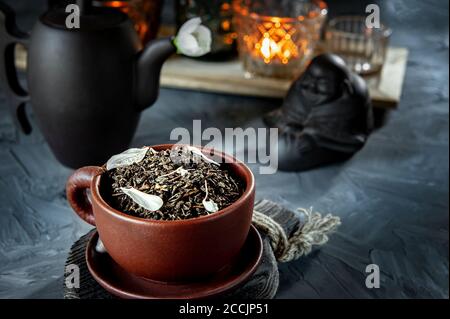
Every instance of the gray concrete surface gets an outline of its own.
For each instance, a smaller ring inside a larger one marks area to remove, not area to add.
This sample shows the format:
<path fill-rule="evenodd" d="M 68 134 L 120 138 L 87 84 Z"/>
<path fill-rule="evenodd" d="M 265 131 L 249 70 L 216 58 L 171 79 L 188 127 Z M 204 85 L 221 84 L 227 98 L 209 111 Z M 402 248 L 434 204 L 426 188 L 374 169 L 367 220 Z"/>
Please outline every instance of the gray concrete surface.
<path fill-rule="evenodd" d="M 449 174 L 448 29 L 448 1 L 391 0 L 378 2 L 382 8 L 382 19 L 394 29 L 392 45 L 409 47 L 410 53 L 403 96 L 398 109 L 390 113 L 384 126 L 372 135 L 364 149 L 347 162 L 302 173 L 279 173 L 270 176 L 256 174 L 257 198 L 267 198 L 292 208 L 313 206 L 317 211 L 339 215 L 344 223 L 325 247 L 298 261 L 281 265 L 281 282 L 278 298 L 448 298 L 448 178 Z M 71 172 L 56 161 L 36 126 L 31 136 L 24 136 L 18 133 L 11 120 L 3 93 L 0 97 L 0 298 L 62 298 L 63 265 L 70 245 L 90 228 L 69 209 L 64 192 L 65 180 Z M 175 127 L 192 127 L 192 119 L 201 119 L 204 125 L 217 127 L 258 126 L 262 114 L 280 105 L 281 101 L 163 89 L 157 103 L 143 114 L 133 145 L 168 143 L 170 130 Z M 43 1 L 28 1 L 8 0 L 18 12 L 20 24 L 27 30 L 43 6 Z M 365 266 L 371 263 L 379 264 L 381 272 L 381 288 L 369 290 L 365 286 Z M 364 1 L 338 1 L 331 6 L 332 13 L 363 12 Z M 171 0 L 165 9 L 164 19 L 171 19 Z M 257 164 L 251 167 L 257 173 Z"/>

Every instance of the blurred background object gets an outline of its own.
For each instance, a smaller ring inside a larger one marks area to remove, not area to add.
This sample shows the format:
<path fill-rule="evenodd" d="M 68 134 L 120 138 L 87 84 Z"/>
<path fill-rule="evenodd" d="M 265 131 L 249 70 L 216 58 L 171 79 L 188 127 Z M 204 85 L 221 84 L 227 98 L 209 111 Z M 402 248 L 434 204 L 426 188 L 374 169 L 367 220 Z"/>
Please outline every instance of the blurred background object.
<path fill-rule="evenodd" d="M 227 59 L 234 57 L 236 53 L 236 34 L 233 28 L 232 21 L 233 14 L 231 4 L 233 0 L 176 0 L 175 4 L 176 24 L 178 29 L 184 22 L 195 17 L 200 17 L 202 21 L 212 32 L 213 39 L 211 51 L 208 55 L 202 58 L 218 60 Z"/>
<path fill-rule="evenodd" d="M 339 55 L 345 60 L 346 64 L 356 72 L 360 74 L 368 74 L 378 72 L 382 69 L 385 61 L 387 48 L 389 43 L 389 39 L 392 31 L 384 25 L 380 25 L 380 28 L 370 28 L 366 26 L 366 17 L 362 16 L 341 16 L 333 19 L 328 23 L 326 35 L 326 48 L 333 53 Z"/>
<path fill-rule="evenodd" d="M 283 78 L 296 78 L 312 57 L 319 40 L 321 32 L 327 13 L 327 6 L 323 1 L 287 0 L 280 1 L 272 0 L 267 1 L 255 0 L 235 0 L 233 4 L 236 16 L 235 21 L 238 34 L 239 53 L 245 69 L 249 74 Z"/>
<path fill-rule="evenodd" d="M 124 0 L 118 1 L 97 0 L 93 1 L 93 6 L 102 6 L 116 8 L 127 14 L 133 22 L 137 33 L 144 44 L 156 37 L 159 28 L 161 11 L 163 0 Z M 70 3 L 73 3 L 73 0 L 48 0 L 49 7 L 63 7 Z"/>

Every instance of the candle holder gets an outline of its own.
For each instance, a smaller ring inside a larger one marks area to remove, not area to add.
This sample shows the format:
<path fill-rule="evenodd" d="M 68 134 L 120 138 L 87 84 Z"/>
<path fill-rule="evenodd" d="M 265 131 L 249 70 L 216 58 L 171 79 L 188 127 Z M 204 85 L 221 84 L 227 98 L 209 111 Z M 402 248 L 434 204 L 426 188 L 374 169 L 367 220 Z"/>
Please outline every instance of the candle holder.
<path fill-rule="evenodd" d="M 233 7 L 236 15 L 234 21 L 238 35 L 238 51 L 248 76 L 256 75 L 281 78 L 294 78 L 298 76 L 313 56 L 315 47 L 320 39 L 322 30 L 327 14 L 327 5 L 321 0 L 264 0 L 233 0 Z"/>

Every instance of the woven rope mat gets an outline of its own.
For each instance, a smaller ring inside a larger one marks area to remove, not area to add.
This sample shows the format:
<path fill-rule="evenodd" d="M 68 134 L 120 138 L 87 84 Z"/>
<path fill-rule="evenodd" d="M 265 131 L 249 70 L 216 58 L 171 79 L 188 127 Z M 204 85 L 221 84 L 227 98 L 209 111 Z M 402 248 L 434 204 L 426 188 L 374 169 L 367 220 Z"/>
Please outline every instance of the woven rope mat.
<path fill-rule="evenodd" d="M 279 283 L 279 276 L 277 263 L 269 241 L 262 232 L 264 247 L 262 260 L 259 267 L 247 282 L 222 297 L 223 298 L 256 299 L 272 299 L 276 294 Z M 65 265 L 76 264 L 80 270 L 80 288 L 68 288 L 64 284 L 64 299 L 111 299 L 116 298 L 101 287 L 94 279 L 89 272 L 86 264 L 85 255 L 85 249 L 90 237 L 95 230 L 93 230 L 75 242 L 71 248 Z M 300 227 L 302 223 L 299 215 L 292 212 L 273 202 L 267 200 L 263 200 L 255 203 L 255 210 L 273 218 L 283 227 L 288 235 Z"/>

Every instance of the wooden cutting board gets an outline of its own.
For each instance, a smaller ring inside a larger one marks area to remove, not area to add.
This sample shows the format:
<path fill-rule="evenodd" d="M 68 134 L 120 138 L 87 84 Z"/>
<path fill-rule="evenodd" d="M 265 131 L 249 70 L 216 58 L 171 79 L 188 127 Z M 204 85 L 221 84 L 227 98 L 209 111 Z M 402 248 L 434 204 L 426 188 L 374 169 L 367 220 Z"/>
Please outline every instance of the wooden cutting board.
<path fill-rule="evenodd" d="M 283 98 L 286 94 L 291 84 L 291 80 L 276 79 L 259 77 L 248 77 L 243 69 L 239 60 L 234 60 L 227 62 L 207 62 L 188 58 L 180 56 L 174 56 L 165 63 L 162 71 L 161 82 L 163 87 L 215 92 L 220 93 L 262 97 Z M 404 48 L 400 48 L 390 47 L 387 52 L 386 62 L 381 72 L 374 75 L 365 77 L 368 84 L 371 97 L 375 105 L 380 107 L 391 108 L 395 107 L 400 100 L 408 55 L 408 50 Z"/>
<path fill-rule="evenodd" d="M 248 77 L 238 59 L 226 62 L 209 62 L 178 56 L 172 56 L 164 65 L 161 75 L 161 87 L 184 89 L 238 95 L 277 98 L 283 98 L 291 84 L 291 80 L 276 79 L 259 77 Z M 395 108 L 400 100 L 408 56 L 407 48 L 390 47 L 387 51 L 386 62 L 381 72 L 374 75 L 365 77 L 368 84 L 371 97 L 375 106 L 386 108 Z M 26 70 L 26 50 L 22 47 L 17 45 L 16 54 L 16 64 L 19 69 Z"/>

